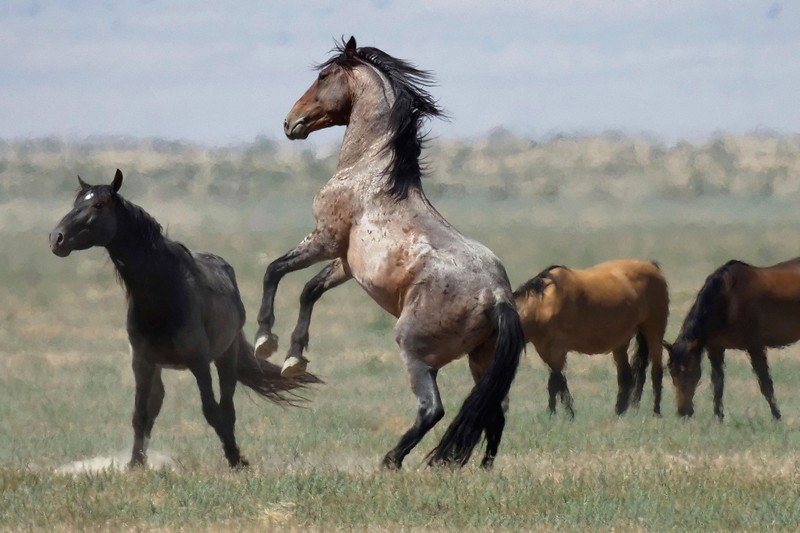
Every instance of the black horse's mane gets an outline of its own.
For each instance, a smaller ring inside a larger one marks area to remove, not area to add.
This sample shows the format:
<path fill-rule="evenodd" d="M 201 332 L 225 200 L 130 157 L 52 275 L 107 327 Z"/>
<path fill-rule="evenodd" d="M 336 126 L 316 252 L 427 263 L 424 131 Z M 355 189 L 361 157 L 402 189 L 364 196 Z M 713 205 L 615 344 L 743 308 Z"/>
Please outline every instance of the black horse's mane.
<path fill-rule="evenodd" d="M 432 73 L 417 68 L 407 61 L 393 57 L 374 47 L 361 47 L 356 49 L 354 53 L 348 53 L 343 39 L 332 51 L 337 54 L 315 68 L 321 70 L 333 64 L 348 68 L 354 67 L 361 62 L 369 64 L 376 68 L 387 77 L 395 94 L 395 101 L 391 110 L 390 119 L 393 133 L 387 144 L 392 150 L 392 159 L 386 171 L 390 184 L 390 193 L 398 200 L 406 198 L 411 189 L 421 189 L 421 179 L 426 169 L 420 158 L 422 150 L 427 140 L 427 136 L 422 130 L 424 119 L 428 117 L 447 117 L 445 113 L 425 88 L 435 85 Z"/>
<path fill-rule="evenodd" d="M 127 200 L 120 195 L 116 195 L 120 208 L 124 211 L 128 226 L 127 231 L 135 232 L 137 236 L 147 248 L 152 248 L 166 238 L 161 225 L 155 218 L 139 206 Z"/>
<path fill-rule="evenodd" d="M 540 297 L 542 296 L 549 282 L 556 286 L 556 281 L 552 273 L 553 270 L 561 268 L 564 269 L 568 269 L 568 267 L 561 265 L 551 265 L 529 280 L 519 287 L 513 294 L 515 298 L 529 293 L 533 293 Z"/>
<path fill-rule="evenodd" d="M 695 340 L 704 344 L 709 335 L 725 325 L 728 300 L 725 290 L 724 278 L 733 266 L 740 265 L 749 266 L 740 260 L 730 260 L 713 272 L 707 277 L 683 323 L 676 344 Z"/>
<path fill-rule="evenodd" d="M 116 276 L 126 291 L 130 306 L 134 300 L 139 302 L 132 317 L 137 325 L 137 329 L 151 339 L 169 338 L 181 325 L 189 310 L 189 299 L 184 281 L 185 272 L 197 272 L 198 265 L 186 247 L 166 237 L 160 223 L 142 208 L 115 193 L 115 207 L 118 211 L 119 239 L 107 247 L 115 267 Z M 123 262 L 119 257 L 127 257 L 130 262 Z M 121 254 L 125 249 L 127 253 Z"/>

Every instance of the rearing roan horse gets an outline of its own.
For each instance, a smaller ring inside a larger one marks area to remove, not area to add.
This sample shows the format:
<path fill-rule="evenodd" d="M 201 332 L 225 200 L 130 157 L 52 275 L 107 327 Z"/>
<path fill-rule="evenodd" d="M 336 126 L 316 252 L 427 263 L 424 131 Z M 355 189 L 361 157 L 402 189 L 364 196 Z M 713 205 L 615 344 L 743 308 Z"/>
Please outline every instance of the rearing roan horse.
<path fill-rule="evenodd" d="M 324 291 L 354 278 L 380 306 L 398 319 L 394 330 L 418 405 L 417 420 L 383 460 L 384 467 L 399 468 L 404 458 L 445 414 L 436 381 L 438 369 L 467 353 L 475 385 L 437 447 L 429 455 L 429 464 L 450 463 L 465 465 L 485 430 L 487 444 L 482 466 L 491 466 L 499 445 L 505 423 L 504 402 L 517 369 L 524 340 L 506 271 L 496 256 L 484 246 L 463 236 L 432 207 L 422 190 L 420 160 L 423 137 L 420 131 L 424 118 L 443 114 L 425 88 L 431 85 L 431 75 L 372 47 L 357 48 L 353 37 L 347 43 L 336 47 L 334 56 L 319 66 L 319 76 L 285 118 L 284 129 L 289 139 L 304 139 L 313 131 L 331 126 L 346 125 L 336 173 L 314 196 L 313 211 L 317 227 L 297 246 L 270 264 L 265 275 L 255 344 L 258 355 L 267 358 L 278 345 L 272 330 L 274 322 L 273 302 L 278 283 L 285 274 L 325 260 L 335 259 L 303 289 L 301 314 L 284 367 L 285 376 L 305 371 L 306 361 L 302 356 L 312 304 Z"/>

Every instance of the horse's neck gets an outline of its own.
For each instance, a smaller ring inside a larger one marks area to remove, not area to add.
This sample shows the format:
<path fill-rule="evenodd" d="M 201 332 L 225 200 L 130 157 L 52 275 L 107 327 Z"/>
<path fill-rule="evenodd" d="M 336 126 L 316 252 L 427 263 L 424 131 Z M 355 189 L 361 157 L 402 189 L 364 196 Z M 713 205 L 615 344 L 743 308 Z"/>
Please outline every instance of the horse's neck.
<path fill-rule="evenodd" d="M 392 134 L 390 123 L 391 107 L 395 99 L 388 81 L 375 67 L 366 66 L 355 70 L 355 91 L 359 96 L 354 100 L 349 122 L 344 134 L 335 175 L 351 180 L 354 185 L 362 181 L 364 186 L 373 185 L 385 179 L 385 172 L 393 157 L 392 150 L 389 144 Z"/>
<path fill-rule="evenodd" d="M 136 231 L 129 231 L 126 238 L 116 240 L 106 247 L 110 257 L 131 299 L 137 304 L 157 307 L 162 305 L 167 293 L 173 293 L 182 283 L 179 265 L 174 257 L 166 239 L 162 236 L 150 242 L 136 238 Z"/>

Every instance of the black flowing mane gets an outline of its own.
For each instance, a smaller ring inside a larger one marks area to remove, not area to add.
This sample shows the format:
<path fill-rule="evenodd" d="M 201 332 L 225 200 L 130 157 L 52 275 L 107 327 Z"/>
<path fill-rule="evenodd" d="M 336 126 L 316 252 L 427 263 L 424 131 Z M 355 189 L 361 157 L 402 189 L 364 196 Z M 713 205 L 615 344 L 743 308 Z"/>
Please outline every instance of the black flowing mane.
<path fill-rule="evenodd" d="M 352 68 L 362 62 L 373 66 L 387 77 L 395 94 L 395 101 L 391 110 L 390 120 L 393 132 L 386 146 L 392 147 L 392 159 L 386 171 L 390 181 L 390 193 L 398 200 L 406 198 L 411 189 L 421 189 L 421 178 L 426 169 L 420 161 L 421 152 L 427 140 L 427 135 L 421 131 L 425 117 L 439 117 L 446 118 L 447 114 L 437 104 L 436 100 L 425 89 L 435 85 L 433 74 L 417 68 L 409 62 L 393 57 L 374 47 L 363 47 L 357 48 L 354 55 L 348 55 L 345 49 L 347 44 L 343 41 L 335 46 L 333 52 L 337 54 L 315 68 L 321 70 L 333 64 L 346 68 Z"/>
<path fill-rule="evenodd" d="M 185 246 L 166 237 L 161 226 L 154 217 L 138 206 L 115 193 L 118 226 L 117 236 L 107 247 L 118 278 L 125 289 L 127 297 L 131 305 L 129 319 L 133 319 L 143 333 L 153 338 L 168 338 L 182 325 L 188 314 L 190 302 L 185 280 L 186 272 L 196 272 L 197 266 L 191 254 Z"/>
<path fill-rule="evenodd" d="M 726 316 L 728 300 L 725 291 L 724 277 L 734 265 L 748 265 L 738 260 L 731 260 L 720 267 L 707 277 L 683 323 L 676 344 L 680 341 L 686 342 L 696 340 L 704 345 L 709 335 L 724 326 L 727 320 Z"/>
<path fill-rule="evenodd" d="M 555 285 L 557 285 L 556 281 L 552 273 L 552 271 L 559 268 L 568 270 L 568 267 L 561 265 L 551 265 L 529 280 L 519 287 L 512 295 L 516 298 L 532 292 L 541 298 L 549 282 Z"/>

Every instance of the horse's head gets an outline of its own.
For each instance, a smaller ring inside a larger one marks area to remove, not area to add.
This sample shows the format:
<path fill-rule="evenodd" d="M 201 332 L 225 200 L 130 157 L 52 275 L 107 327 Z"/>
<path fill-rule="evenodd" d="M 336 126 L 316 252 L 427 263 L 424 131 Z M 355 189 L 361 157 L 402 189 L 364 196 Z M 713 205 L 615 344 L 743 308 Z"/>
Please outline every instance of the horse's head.
<path fill-rule="evenodd" d="M 290 139 L 305 139 L 312 132 L 329 127 L 348 124 L 353 100 L 351 76 L 343 63 L 355 59 L 357 48 L 355 38 L 351 37 L 344 47 L 342 55 L 322 65 L 317 78 L 293 107 L 284 120 L 284 133 Z"/>
<path fill-rule="evenodd" d="M 664 343 L 669 355 L 668 366 L 676 392 L 676 399 L 678 414 L 682 416 L 692 416 L 694 412 L 693 403 L 693 398 L 701 376 L 701 357 L 702 347 L 698 341 L 679 338 L 674 344 Z"/>
<path fill-rule="evenodd" d="M 80 188 L 71 211 L 64 216 L 49 235 L 50 246 L 53 253 L 60 257 L 66 257 L 74 250 L 83 250 L 95 246 L 105 246 L 109 244 L 117 232 L 117 219 L 114 207 L 118 200 L 117 193 L 121 186 L 123 179 L 122 172 L 118 168 L 111 185 L 99 185 L 93 186 L 86 183 L 78 177 Z"/>

